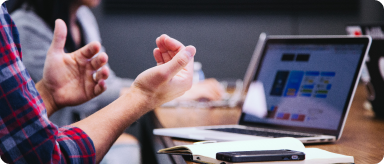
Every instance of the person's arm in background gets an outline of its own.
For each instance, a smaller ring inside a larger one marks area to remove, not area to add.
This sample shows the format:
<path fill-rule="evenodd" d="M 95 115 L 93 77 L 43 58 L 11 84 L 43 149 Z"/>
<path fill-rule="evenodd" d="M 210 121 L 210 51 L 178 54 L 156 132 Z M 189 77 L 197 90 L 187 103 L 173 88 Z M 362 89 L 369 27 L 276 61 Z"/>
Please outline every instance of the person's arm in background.
<path fill-rule="evenodd" d="M 192 85 L 192 87 L 181 96 L 173 100 L 176 101 L 197 101 L 201 100 L 214 101 L 220 100 L 222 99 L 225 92 L 223 88 L 219 82 L 215 79 L 214 78 L 210 78 L 199 82 Z M 121 89 L 120 95 L 124 95 L 125 93 L 129 92 L 129 87 L 125 87 Z"/>
<path fill-rule="evenodd" d="M 221 100 L 223 96 L 225 91 L 221 85 L 217 80 L 213 78 L 210 78 L 193 84 L 191 89 L 186 92 L 185 93 L 185 94 L 174 100 L 179 101 L 187 101 L 204 99 L 210 101 L 212 101 Z"/>

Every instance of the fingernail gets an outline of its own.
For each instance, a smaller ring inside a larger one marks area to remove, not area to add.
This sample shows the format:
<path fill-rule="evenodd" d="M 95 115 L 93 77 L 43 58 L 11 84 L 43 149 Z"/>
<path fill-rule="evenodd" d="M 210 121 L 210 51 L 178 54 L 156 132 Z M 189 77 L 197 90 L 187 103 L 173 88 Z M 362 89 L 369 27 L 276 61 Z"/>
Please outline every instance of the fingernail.
<path fill-rule="evenodd" d="M 193 53 L 191 49 L 187 48 L 185 50 L 185 54 L 189 57 L 187 58 L 192 58 L 193 57 L 192 53 Z"/>
<path fill-rule="evenodd" d="M 192 46 L 187 46 L 185 49 L 187 55 L 191 58 L 194 56 L 195 52 L 195 48 Z"/>

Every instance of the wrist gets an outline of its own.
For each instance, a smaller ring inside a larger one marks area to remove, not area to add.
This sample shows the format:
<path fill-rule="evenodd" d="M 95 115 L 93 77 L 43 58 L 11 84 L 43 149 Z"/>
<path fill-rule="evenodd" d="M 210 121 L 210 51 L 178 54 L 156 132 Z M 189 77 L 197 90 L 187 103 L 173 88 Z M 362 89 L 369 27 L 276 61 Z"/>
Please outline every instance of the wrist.
<path fill-rule="evenodd" d="M 135 100 L 131 102 L 135 102 L 135 106 L 139 108 L 144 110 L 145 113 L 157 107 L 156 99 L 153 95 L 148 93 L 133 85 L 128 89 L 128 91 L 124 93 L 121 97 L 125 99 L 126 100 Z"/>
<path fill-rule="evenodd" d="M 43 83 L 42 81 L 39 81 L 35 86 L 39 93 L 43 101 L 47 111 L 47 115 L 49 116 L 53 114 L 53 113 L 59 109 L 56 104 L 54 100 L 54 98 L 51 93 L 46 87 Z"/>

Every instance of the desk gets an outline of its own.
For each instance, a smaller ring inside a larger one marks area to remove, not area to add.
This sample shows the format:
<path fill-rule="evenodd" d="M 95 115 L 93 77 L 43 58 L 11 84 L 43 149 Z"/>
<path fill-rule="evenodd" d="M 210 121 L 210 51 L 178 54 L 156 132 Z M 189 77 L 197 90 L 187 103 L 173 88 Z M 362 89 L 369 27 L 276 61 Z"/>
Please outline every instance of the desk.
<path fill-rule="evenodd" d="M 367 163 L 377 163 L 383 159 L 384 153 L 384 120 L 375 119 L 372 111 L 366 110 L 363 107 L 366 93 L 363 86 L 359 85 L 354 98 L 341 139 L 334 143 L 304 145 L 308 148 L 319 148 L 333 152 L 346 155 L 353 156 L 356 164 Z M 156 116 L 162 126 L 167 128 L 176 127 L 204 126 L 209 125 L 232 124 L 236 124 L 241 113 L 241 109 L 237 108 L 229 108 L 197 109 L 175 108 L 160 108 L 155 110 Z M 191 141 L 184 140 L 166 137 L 162 137 L 164 145 L 166 147 L 177 145 L 193 144 Z M 191 164 L 194 162 L 184 161 L 178 156 L 170 156 L 175 163 L 186 163 Z"/>

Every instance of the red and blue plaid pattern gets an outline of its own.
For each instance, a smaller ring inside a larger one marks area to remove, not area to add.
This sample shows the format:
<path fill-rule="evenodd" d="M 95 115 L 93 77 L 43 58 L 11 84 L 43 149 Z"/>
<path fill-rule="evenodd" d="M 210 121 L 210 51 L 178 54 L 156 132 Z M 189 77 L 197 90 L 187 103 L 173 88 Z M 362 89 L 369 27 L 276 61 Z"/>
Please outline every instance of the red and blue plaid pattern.
<path fill-rule="evenodd" d="M 31 163 L 35 164 L 60 163 L 95 163 L 95 151 L 92 140 L 79 128 L 68 126 L 59 128 L 48 120 L 44 103 L 28 73 L 21 61 L 21 48 L 17 29 L 6 9 L 5 4 L 2 4 L 0 12 L 0 154 L 2 159 L 8 163 Z"/>

